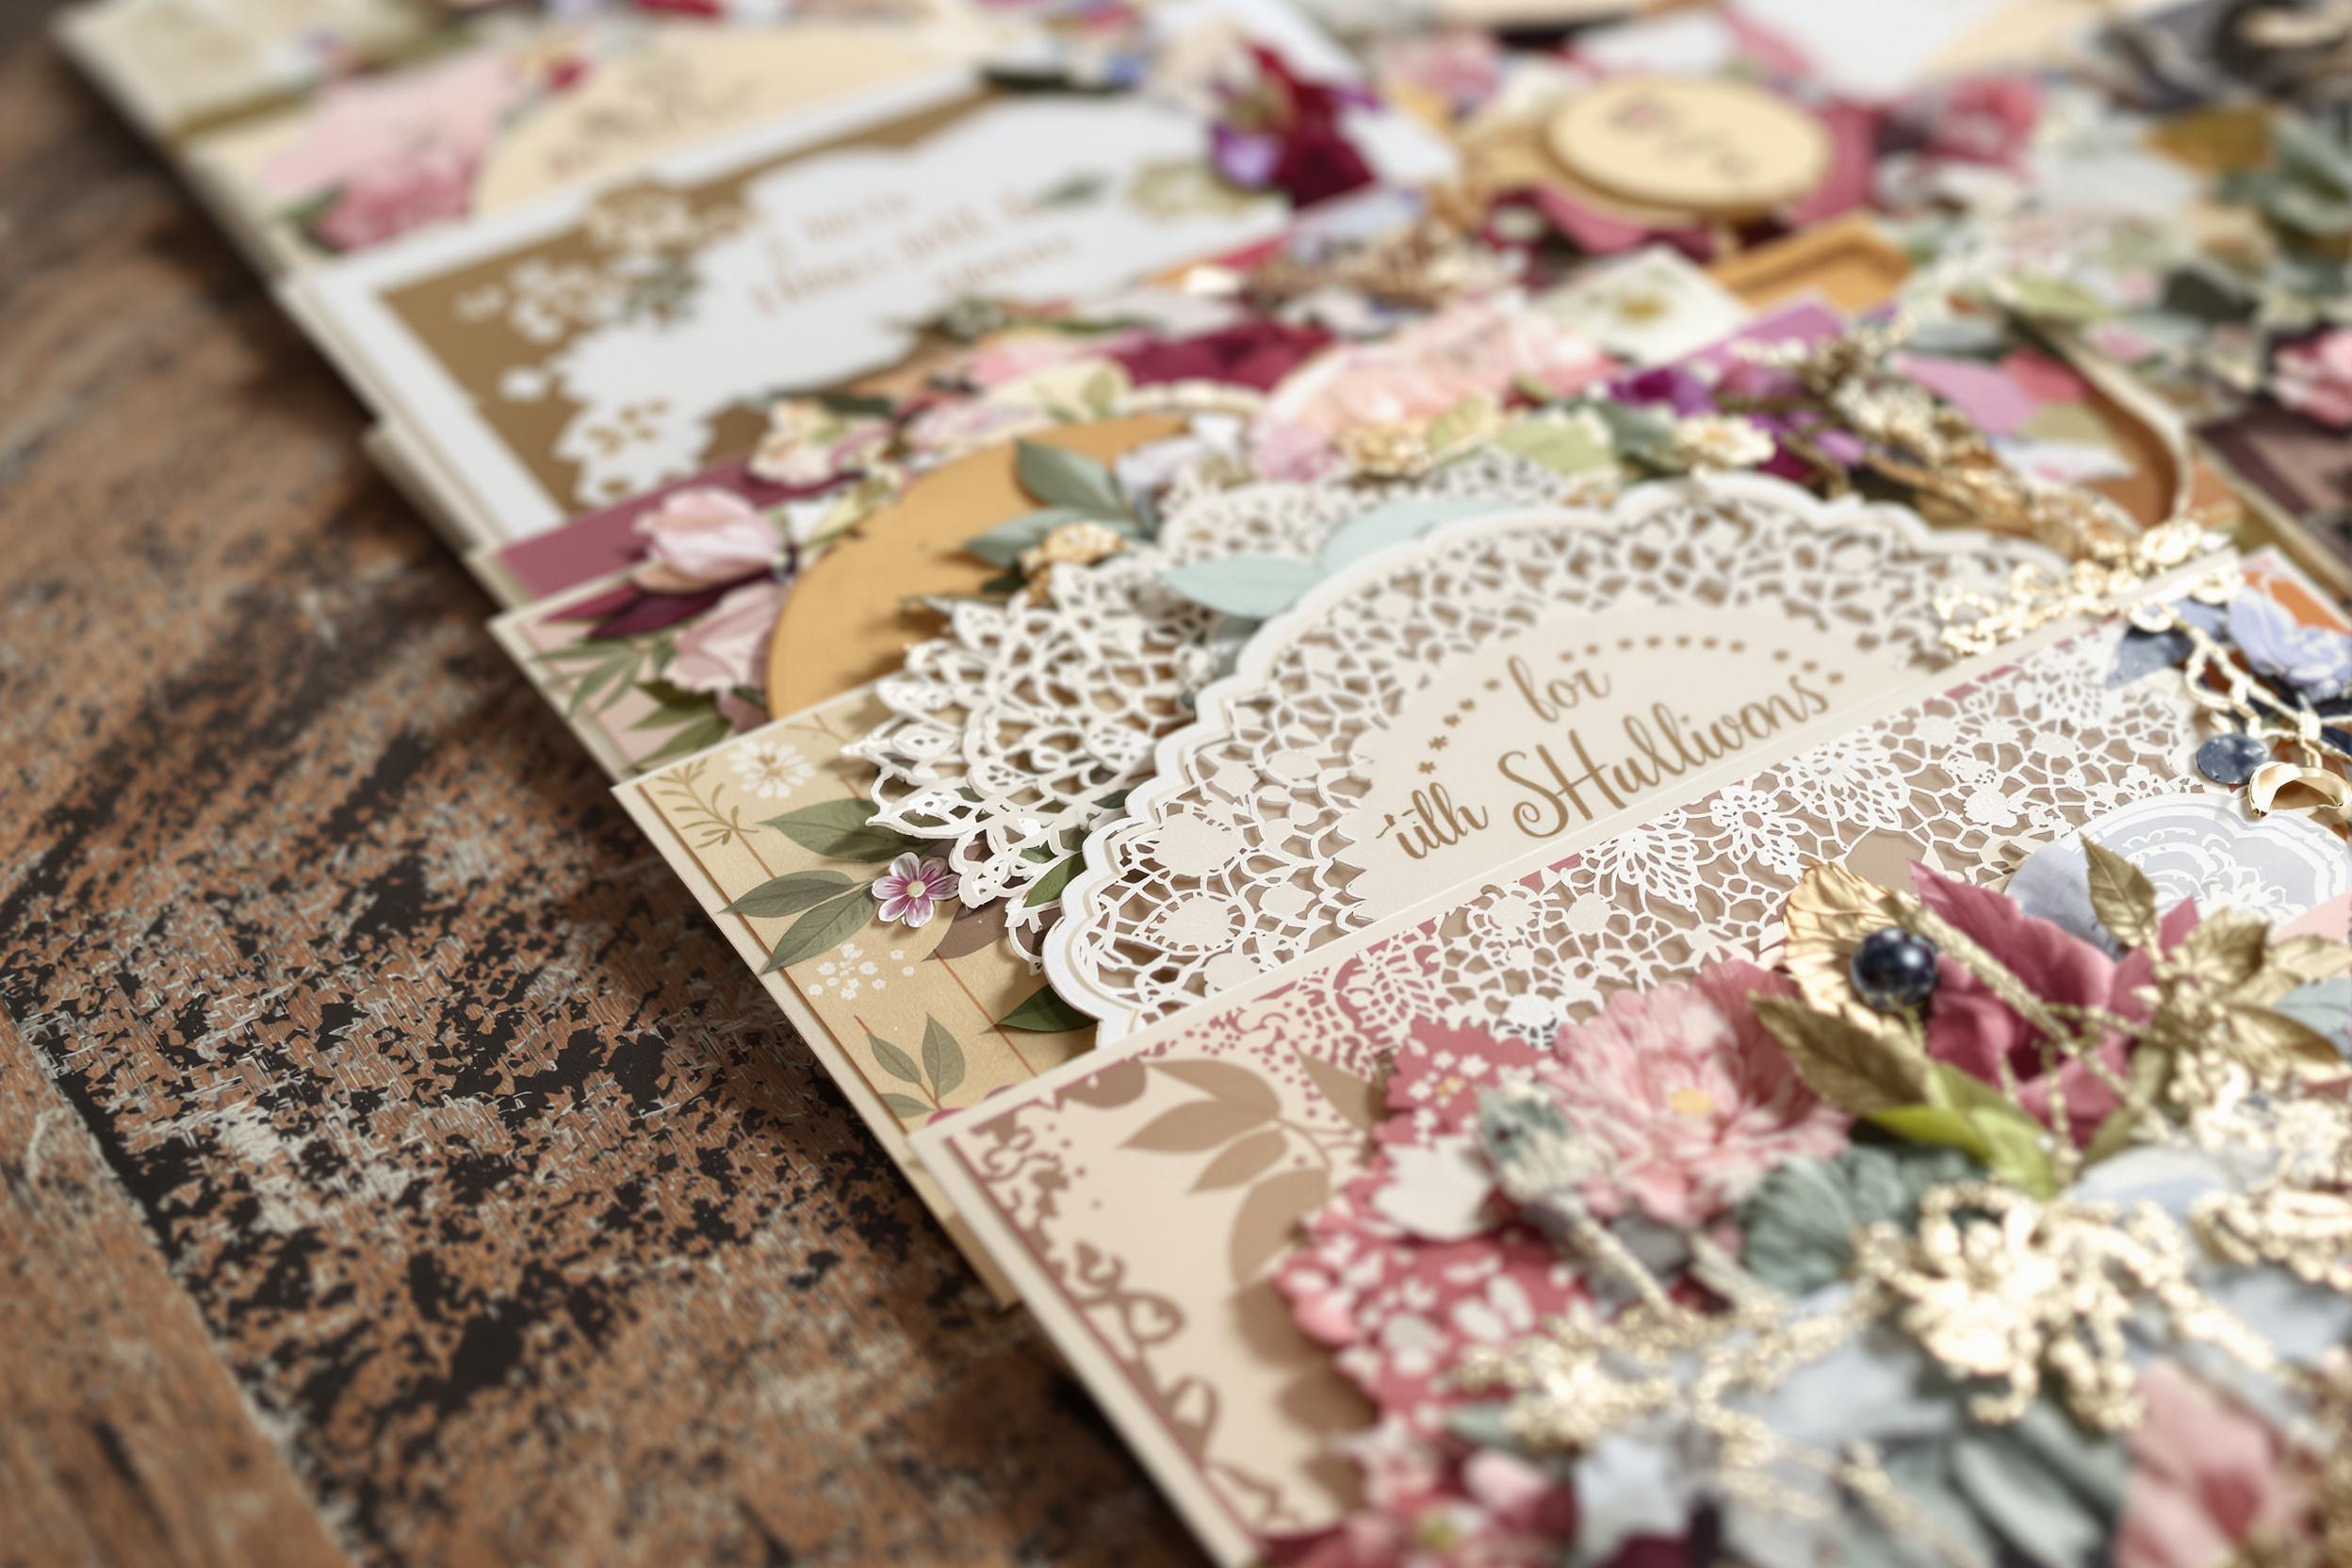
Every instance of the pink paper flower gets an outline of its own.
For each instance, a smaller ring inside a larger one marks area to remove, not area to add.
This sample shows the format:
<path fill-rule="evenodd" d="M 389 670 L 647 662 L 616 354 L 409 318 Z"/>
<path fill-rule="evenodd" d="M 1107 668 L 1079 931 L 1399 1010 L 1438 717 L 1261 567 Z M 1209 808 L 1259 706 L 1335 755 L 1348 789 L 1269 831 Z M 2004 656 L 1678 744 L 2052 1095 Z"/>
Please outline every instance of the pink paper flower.
<path fill-rule="evenodd" d="M 657 508 L 635 518 L 631 530 L 648 541 L 645 560 L 631 574 L 639 586 L 654 593 L 684 593 L 714 586 L 766 570 L 778 553 L 780 539 L 775 528 L 760 511 L 735 493 L 712 486 L 698 486 L 676 491 Z"/>
<path fill-rule="evenodd" d="M 2237 1560 L 2237 1547 L 2258 1538 L 2286 1540 L 2297 1538 L 2308 1500 L 2303 1481 L 2286 1462 L 2286 1447 L 2278 1433 L 2243 1407 L 2221 1396 L 2171 1362 L 2158 1362 L 2142 1375 L 2146 1419 L 2125 1438 L 2132 1462 L 2114 1554 L 2115 1568 L 2215 1568 Z"/>
<path fill-rule="evenodd" d="M 1563 396 L 1606 374 L 1614 365 L 1596 348 L 1549 317 L 1514 300 L 1490 298 L 1458 302 L 1377 344 L 1341 349 L 1301 370 L 1277 394 L 1263 421 L 1268 426 L 1296 426 L 1331 439 L 1353 426 L 1427 421 L 1478 393 L 1505 399 L 1524 383 Z"/>
<path fill-rule="evenodd" d="M 1922 902 L 2009 969 L 2034 996 L 2060 1004 L 2099 1007 L 2134 1021 L 2147 1018 L 2148 1002 L 2139 992 L 2150 983 L 2154 957 L 2144 950 L 2129 954 L 2120 961 L 2054 923 L 2031 917 L 2001 893 L 1944 877 L 1921 866 L 1914 874 Z M 2067 1061 L 2054 1072 L 2045 1060 L 2040 1031 L 1946 955 L 1928 1008 L 1926 1041 L 1929 1054 L 1987 1083 L 1999 1084 L 2003 1061 L 2017 1081 L 2019 1104 L 2047 1125 L 2053 1084 L 2063 1086 L 2068 1135 L 2078 1147 L 2086 1144 L 2120 1100 L 2085 1062 Z M 2164 919 L 2161 939 L 2167 947 L 2182 939 L 2197 922 L 2194 905 L 2182 904 Z M 2111 1073 L 2120 1078 L 2129 1059 L 2121 1032 L 2111 1032 L 2095 1050 Z"/>
<path fill-rule="evenodd" d="M 897 922 L 910 927 L 919 927 L 929 922 L 939 904 L 953 901 L 955 878 L 944 860 L 935 858 L 920 858 L 910 853 L 898 856 L 872 886 L 872 893 L 880 904 L 879 917 L 886 922 Z"/>
<path fill-rule="evenodd" d="M 745 583 L 722 598 L 704 614 L 686 624 L 676 639 L 673 657 L 663 672 L 664 678 L 683 690 L 699 693 L 727 693 L 739 688 L 762 689 L 767 648 L 780 612 L 784 589 L 771 579 Z"/>
<path fill-rule="evenodd" d="M 1754 1015 L 1755 997 L 1794 995 L 1792 983 L 1744 963 L 1727 960 L 1706 967 L 1691 983 L 1614 994 L 1597 1019 L 1562 1028 L 1539 1076 L 1579 1134 L 1606 1151 L 1605 1170 L 1584 1194 L 1596 1213 L 1611 1217 L 1632 1206 L 1660 1223 L 1688 1228 L 1703 1224 L 1740 1200 L 1774 1166 L 1796 1157 L 1831 1155 L 1846 1145 L 1851 1118 L 1806 1088 L 1781 1048 Z"/>
<path fill-rule="evenodd" d="M 2041 115 L 2041 90 L 2032 78 L 2020 74 L 1968 78 L 1936 88 L 1898 113 L 1907 121 L 1915 111 L 1925 136 L 1925 150 L 1933 156 L 2014 169 L 2021 166 Z"/>
<path fill-rule="evenodd" d="M 2333 429 L 2352 428 L 2352 328 L 2337 328 L 2280 350 L 2272 364 L 2270 391 L 2287 407 Z"/>

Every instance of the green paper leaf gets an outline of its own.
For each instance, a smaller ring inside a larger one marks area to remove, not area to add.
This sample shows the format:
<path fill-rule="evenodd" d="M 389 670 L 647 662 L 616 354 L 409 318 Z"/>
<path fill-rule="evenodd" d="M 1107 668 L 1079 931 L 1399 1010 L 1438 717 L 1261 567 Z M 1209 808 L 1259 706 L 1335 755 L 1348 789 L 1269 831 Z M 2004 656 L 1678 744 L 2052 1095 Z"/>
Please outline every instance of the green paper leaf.
<path fill-rule="evenodd" d="M 1039 543 L 1055 529 L 1067 523 L 1083 520 L 1083 514 L 1064 507 L 1049 507 L 1013 518 L 965 543 L 966 551 L 986 563 L 1007 571 L 1016 570 L 1021 555 Z"/>
<path fill-rule="evenodd" d="M 2277 1003 L 2272 1010 L 2289 1018 L 2331 1041 L 2339 1051 L 2352 1056 L 2352 975 L 2341 975 L 2304 986 Z"/>
<path fill-rule="evenodd" d="M 1205 607 L 1247 620 L 1262 621 L 1284 611 L 1319 580 L 1318 568 L 1306 563 L 1270 556 L 1235 555 L 1191 563 L 1168 568 L 1161 574 L 1163 580 L 1184 596 Z"/>
<path fill-rule="evenodd" d="M 806 870 L 778 876 L 760 885 L 726 906 L 726 912 L 762 918 L 776 918 L 798 913 L 841 893 L 853 884 L 845 874 L 828 870 Z"/>
<path fill-rule="evenodd" d="M 907 1095 L 892 1092 L 884 1092 L 880 1097 L 883 1102 L 893 1114 L 906 1120 L 924 1120 L 934 1114 L 935 1108 L 924 1102 Z"/>
<path fill-rule="evenodd" d="M 923 1070 L 928 1076 L 934 1096 L 942 1101 L 964 1082 L 967 1070 L 965 1054 L 957 1041 L 936 1019 L 927 1015 L 922 1045 Z"/>
<path fill-rule="evenodd" d="M 2020 273 L 1995 281 L 1996 293 L 2004 304 L 2034 319 L 2069 323 L 2083 323 L 2098 320 L 2111 314 L 2105 303 L 2084 287 L 2066 280 L 2031 273 Z"/>
<path fill-rule="evenodd" d="M 1498 416 L 1498 404 L 1492 394 L 1479 392 L 1466 396 L 1439 415 L 1429 425 L 1426 438 L 1429 449 L 1434 452 L 1442 452 L 1461 442 L 1471 439 L 1493 427 Z"/>
<path fill-rule="evenodd" d="M 865 887 L 858 886 L 830 901 L 810 907 L 787 928 L 771 952 L 761 972 L 774 972 L 836 947 L 872 922 L 878 906 Z"/>
<path fill-rule="evenodd" d="M 1049 986 L 1041 988 L 996 1022 L 999 1028 L 1038 1032 L 1067 1032 L 1090 1026 L 1094 1021 L 1061 999 Z"/>
<path fill-rule="evenodd" d="M 1038 879 L 1022 900 L 1023 907 L 1039 907 L 1053 904 L 1060 898 L 1068 885 L 1084 864 L 1083 852 L 1065 858 Z"/>
<path fill-rule="evenodd" d="M 870 823 L 874 807 L 864 800 L 843 799 L 825 802 L 763 821 L 762 825 L 776 829 L 806 849 L 828 858 L 859 863 L 887 862 L 905 853 L 920 854 L 928 846 L 923 841 Z"/>
<path fill-rule="evenodd" d="M 1544 466 L 1564 475 L 1576 475 L 1606 466 L 1614 462 L 1614 453 L 1604 433 L 1596 434 L 1586 422 L 1575 419 L 1538 417 L 1519 421 L 1505 430 L 1490 444 L 1503 451 Z"/>
<path fill-rule="evenodd" d="M 913 1060 L 902 1050 L 869 1031 L 867 1037 L 870 1048 L 882 1070 L 900 1081 L 921 1086 L 924 1078 Z"/>
<path fill-rule="evenodd" d="M 1082 515 L 1106 521 L 1127 520 L 1130 513 L 1122 491 L 1112 470 L 1094 459 L 1061 448 L 1021 441 L 1017 444 L 1016 471 L 1020 483 L 1044 506 L 1067 508 Z"/>

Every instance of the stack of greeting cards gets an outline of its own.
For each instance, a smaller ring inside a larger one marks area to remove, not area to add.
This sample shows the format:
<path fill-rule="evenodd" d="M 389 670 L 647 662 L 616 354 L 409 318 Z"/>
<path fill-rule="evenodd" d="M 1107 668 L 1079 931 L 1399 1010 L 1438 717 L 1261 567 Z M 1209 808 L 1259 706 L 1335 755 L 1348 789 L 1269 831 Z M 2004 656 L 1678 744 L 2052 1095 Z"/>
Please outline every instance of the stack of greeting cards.
<path fill-rule="evenodd" d="M 1033 1312 L 1216 1559 L 1234 1564 L 2204 1565 L 2352 1560 L 2352 625 L 2336 601 L 2352 579 L 2352 20 L 2321 5 L 1734 4 L 1282 8 L 1279 0 L 439 8 L 416 0 L 95 0 L 62 29 L 76 56 L 173 155 L 378 416 L 377 454 L 504 607 L 491 627 L 993 1291 Z"/>

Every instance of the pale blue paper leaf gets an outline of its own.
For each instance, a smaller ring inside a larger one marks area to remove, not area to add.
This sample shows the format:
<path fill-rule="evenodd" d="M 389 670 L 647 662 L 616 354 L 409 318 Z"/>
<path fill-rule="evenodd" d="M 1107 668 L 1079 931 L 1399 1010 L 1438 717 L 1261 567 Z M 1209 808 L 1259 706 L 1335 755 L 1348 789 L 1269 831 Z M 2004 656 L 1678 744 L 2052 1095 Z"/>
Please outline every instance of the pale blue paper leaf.
<path fill-rule="evenodd" d="M 1168 585 L 1192 601 L 1241 619 L 1265 620 L 1286 609 L 1317 581 L 1321 574 L 1313 564 L 1270 556 L 1238 555 L 1176 565 L 1161 574 Z"/>

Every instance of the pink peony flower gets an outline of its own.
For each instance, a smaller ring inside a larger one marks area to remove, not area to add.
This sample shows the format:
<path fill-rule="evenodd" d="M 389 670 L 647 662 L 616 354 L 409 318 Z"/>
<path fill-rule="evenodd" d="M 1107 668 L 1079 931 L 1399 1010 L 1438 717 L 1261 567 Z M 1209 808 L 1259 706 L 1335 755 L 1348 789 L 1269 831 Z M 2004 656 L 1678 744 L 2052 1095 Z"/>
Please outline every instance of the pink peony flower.
<path fill-rule="evenodd" d="M 955 900 L 955 878 L 944 860 L 935 858 L 920 858 L 912 853 L 898 856 L 872 886 L 872 894 L 880 904 L 879 917 L 886 922 L 897 922 L 912 928 L 928 923 L 939 904 Z"/>
<path fill-rule="evenodd" d="M 1268 406 L 1264 424 L 1299 426 L 1331 439 L 1354 426 L 1428 421 L 1477 394 L 1504 399 L 1524 383 L 1562 396 L 1608 373 L 1615 366 L 1598 349 L 1543 313 L 1512 300 L 1492 298 L 1458 302 L 1379 343 L 1340 349 L 1295 376 Z"/>
<path fill-rule="evenodd" d="M 711 587 L 766 570 L 777 555 L 780 543 L 776 530 L 759 510 L 734 493 L 710 485 L 678 490 L 655 509 L 635 518 L 631 530 L 647 540 L 646 558 L 631 574 L 638 586 L 656 593 L 683 593 Z"/>
<path fill-rule="evenodd" d="M 2270 391 L 2284 406 L 2333 429 L 2352 428 L 2352 328 L 2336 328 L 2278 351 L 2271 367 Z"/>
<path fill-rule="evenodd" d="M 785 590 L 771 579 L 749 582 L 722 597 L 710 611 L 687 624 L 676 638 L 673 658 L 662 673 L 671 683 L 693 693 L 724 693 L 741 688 L 762 689 L 767 647 L 780 612 Z"/>
<path fill-rule="evenodd" d="M 1691 983 L 1613 994 L 1597 1019 L 1562 1028 L 1538 1074 L 1578 1133 L 1606 1149 L 1609 1169 L 1587 1187 L 1586 1200 L 1604 1217 L 1634 1207 L 1660 1223 L 1688 1228 L 1703 1224 L 1740 1200 L 1773 1167 L 1792 1158 L 1830 1155 L 1846 1146 L 1850 1116 L 1807 1089 L 1753 1010 L 1754 997 L 1794 995 L 1793 983 L 1743 963 L 1726 960 L 1707 966 Z"/>
<path fill-rule="evenodd" d="M 2114 1553 L 2114 1568 L 2215 1568 L 2237 1560 L 2239 1546 L 2257 1539 L 2292 1540 L 2300 1534 L 2308 1500 L 2301 1478 L 2286 1463 L 2285 1445 L 2278 1432 L 2241 1406 L 2218 1395 L 2172 1362 L 2158 1362 L 2142 1374 L 2147 1417 L 2126 1439 L 2132 1463 Z"/>
<path fill-rule="evenodd" d="M 1914 876 L 1923 903 L 2008 968 L 2034 996 L 2053 1002 L 2099 1007 L 2134 1021 L 2147 1017 L 2148 1002 L 2136 993 L 2150 983 L 2153 959 L 2145 950 L 2129 954 L 2120 961 L 2052 923 L 2030 917 L 2006 896 L 1916 867 Z M 1999 1084 L 2003 1060 L 2018 1083 L 2018 1101 L 2032 1116 L 2048 1123 L 2052 1084 L 2063 1086 L 2068 1135 L 2079 1148 L 2087 1143 L 2120 1100 L 2085 1064 L 2069 1060 L 2053 1072 L 2043 1060 L 2042 1034 L 1991 990 L 1946 955 L 1939 963 L 1937 984 L 1928 1004 L 1926 1041 L 1930 1055 L 1987 1083 Z M 2162 939 L 2168 949 L 2197 923 L 2194 905 L 2182 904 L 2164 919 Z M 2096 1049 L 2111 1072 L 2120 1075 L 2129 1062 L 2125 1039 L 2113 1031 Z"/>

